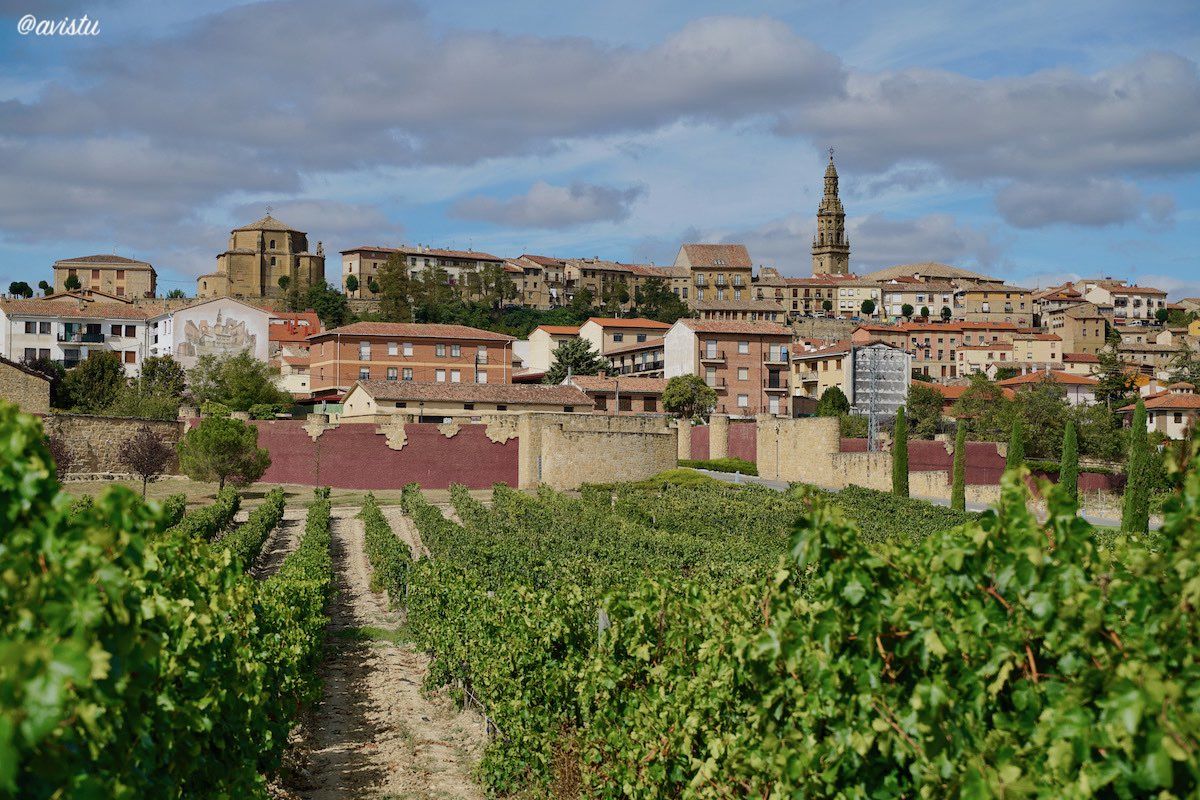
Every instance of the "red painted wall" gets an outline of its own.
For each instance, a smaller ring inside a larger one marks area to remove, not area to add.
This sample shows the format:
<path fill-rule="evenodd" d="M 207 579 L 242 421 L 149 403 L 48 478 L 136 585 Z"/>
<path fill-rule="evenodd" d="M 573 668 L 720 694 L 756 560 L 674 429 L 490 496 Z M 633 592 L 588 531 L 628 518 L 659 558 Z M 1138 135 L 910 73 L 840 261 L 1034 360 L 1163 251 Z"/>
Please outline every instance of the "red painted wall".
<path fill-rule="evenodd" d="M 729 429 L 728 454 L 733 457 L 756 463 L 757 431 L 756 422 L 730 422 Z"/>
<path fill-rule="evenodd" d="M 439 433 L 435 423 L 406 424 L 407 443 L 400 451 L 388 448 L 384 435 L 375 432 L 377 426 L 366 424 L 347 424 L 325 431 L 314 443 L 299 421 L 257 421 L 252 423 L 259 429 L 259 445 L 269 450 L 272 462 L 262 480 L 267 482 L 321 485 L 352 489 L 397 489 L 413 481 L 426 488 L 445 488 L 454 483 L 461 483 L 471 488 L 487 488 L 500 481 L 515 486 L 518 479 L 518 441 L 515 437 L 502 444 L 493 443 L 486 437 L 486 425 L 465 424 L 454 437 L 448 438 Z"/>
<path fill-rule="evenodd" d="M 709 440 L 709 426 L 693 426 L 691 433 L 690 448 L 691 446 L 691 459 L 696 460 L 708 460 L 710 451 Z"/>

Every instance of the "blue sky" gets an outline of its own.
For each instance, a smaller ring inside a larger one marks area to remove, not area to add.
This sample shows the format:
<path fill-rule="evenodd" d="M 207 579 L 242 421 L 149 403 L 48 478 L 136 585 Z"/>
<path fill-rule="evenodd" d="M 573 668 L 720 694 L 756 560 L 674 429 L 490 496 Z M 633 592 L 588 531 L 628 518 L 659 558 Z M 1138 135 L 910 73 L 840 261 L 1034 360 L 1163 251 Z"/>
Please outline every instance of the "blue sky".
<path fill-rule="evenodd" d="M 395 2 L 388 0 L 180 4 L 135 0 L 86 3 L 0 1 L 0 282 L 47 279 L 54 259 L 110 251 L 154 262 L 163 288 L 194 289 L 195 275 L 210 270 L 232 227 L 260 217 L 266 206 L 333 252 L 362 244 L 420 243 L 514 256 L 523 252 L 665 263 L 683 240 L 744 241 L 755 261 L 793 275 L 809 274 L 809 246 L 827 147 L 836 146 L 856 270 L 930 259 L 988 271 L 1032 287 L 1079 275 L 1115 274 L 1166 288 L 1175 296 L 1200 295 L 1200 73 L 1200 15 L 1194 2 L 837 2 L 689 3 Z M 50 20 L 86 14 L 100 23 L 99 36 L 82 38 L 20 36 L 16 21 L 26 13 Z"/>

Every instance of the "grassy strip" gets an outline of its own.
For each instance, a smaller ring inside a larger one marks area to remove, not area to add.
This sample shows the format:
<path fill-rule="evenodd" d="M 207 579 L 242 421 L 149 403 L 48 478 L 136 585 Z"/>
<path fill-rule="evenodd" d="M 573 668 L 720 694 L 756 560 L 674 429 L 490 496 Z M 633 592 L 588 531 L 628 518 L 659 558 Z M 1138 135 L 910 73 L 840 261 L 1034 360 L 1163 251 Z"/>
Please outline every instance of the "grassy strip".
<path fill-rule="evenodd" d="M 678 460 L 679 467 L 701 469 L 723 472 L 757 476 L 758 472 L 755 463 L 734 457 L 729 457 L 718 459 L 694 460 Z"/>

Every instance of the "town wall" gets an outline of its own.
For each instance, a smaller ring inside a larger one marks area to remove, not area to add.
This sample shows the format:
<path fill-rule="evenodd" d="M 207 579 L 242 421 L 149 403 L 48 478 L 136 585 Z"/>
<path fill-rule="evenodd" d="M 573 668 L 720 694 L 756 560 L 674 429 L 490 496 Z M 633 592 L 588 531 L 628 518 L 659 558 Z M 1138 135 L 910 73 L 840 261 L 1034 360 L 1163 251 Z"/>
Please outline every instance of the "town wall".
<path fill-rule="evenodd" d="M 154 419 L 127 418 L 74 414 L 51 414 L 43 417 L 43 426 L 47 434 L 63 441 L 72 460 L 66 476 L 78 478 L 93 476 L 130 476 L 129 468 L 122 463 L 119 454 L 121 445 L 130 438 L 143 426 L 147 426 L 174 450 L 183 430 L 179 422 Z M 164 474 L 178 474 L 177 458 L 173 455 Z"/>
<path fill-rule="evenodd" d="M 678 435 L 665 416 L 646 417 L 536 413 L 521 414 L 516 431 L 521 444 L 518 485 L 522 488 L 534 488 L 542 482 L 559 489 L 577 488 L 581 484 L 643 479 L 676 466 L 678 451 Z"/>
<path fill-rule="evenodd" d="M 690 458 L 694 460 L 707 460 L 710 456 L 710 426 L 706 425 L 692 426 L 691 435 Z"/>
<path fill-rule="evenodd" d="M 50 383 L 48 379 L 31 374 L 20 367 L 0 360 L 0 399 L 13 403 L 22 411 L 33 414 L 48 414 L 50 410 Z"/>

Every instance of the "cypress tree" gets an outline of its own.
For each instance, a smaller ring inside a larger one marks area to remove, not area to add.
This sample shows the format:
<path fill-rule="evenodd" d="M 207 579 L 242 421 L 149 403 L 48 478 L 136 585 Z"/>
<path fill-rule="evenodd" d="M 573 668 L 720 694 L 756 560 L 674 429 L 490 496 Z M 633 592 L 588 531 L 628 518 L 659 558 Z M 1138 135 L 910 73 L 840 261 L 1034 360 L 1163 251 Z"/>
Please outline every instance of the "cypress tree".
<path fill-rule="evenodd" d="M 957 426 L 953 460 L 951 506 L 952 510 L 965 511 L 965 478 L 966 456 L 966 425 L 960 422 Z"/>
<path fill-rule="evenodd" d="M 905 417 L 905 410 L 902 405 L 897 412 L 893 434 L 893 444 L 892 449 L 893 461 L 892 484 L 894 494 L 905 497 L 909 497 L 908 448 L 908 442 L 907 425 Z"/>
<path fill-rule="evenodd" d="M 1068 420 L 1064 433 L 1058 483 L 1065 488 L 1067 494 L 1078 508 L 1078 485 L 1079 463 L 1077 435 L 1074 420 Z"/>
<path fill-rule="evenodd" d="M 1146 412 L 1143 401 L 1139 396 L 1134 413 L 1130 438 L 1127 465 L 1127 479 L 1123 503 L 1122 530 L 1131 533 L 1146 532 L 1148 528 L 1149 514 L 1149 446 L 1147 433 Z"/>
<path fill-rule="evenodd" d="M 1006 471 L 1019 467 L 1024 464 L 1025 458 L 1023 428 L 1023 424 L 1021 419 L 1018 415 L 1013 421 L 1007 453 L 1006 464 Z"/>

